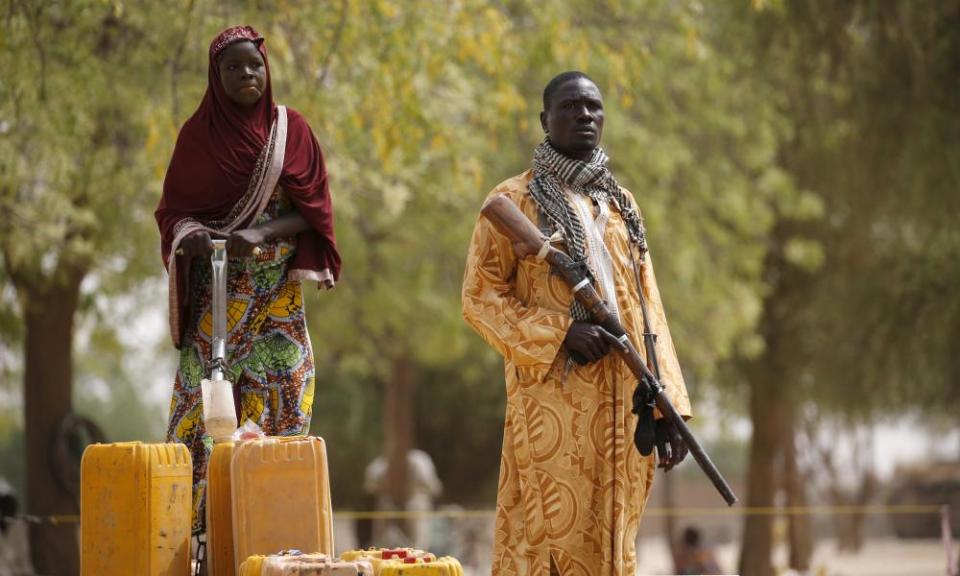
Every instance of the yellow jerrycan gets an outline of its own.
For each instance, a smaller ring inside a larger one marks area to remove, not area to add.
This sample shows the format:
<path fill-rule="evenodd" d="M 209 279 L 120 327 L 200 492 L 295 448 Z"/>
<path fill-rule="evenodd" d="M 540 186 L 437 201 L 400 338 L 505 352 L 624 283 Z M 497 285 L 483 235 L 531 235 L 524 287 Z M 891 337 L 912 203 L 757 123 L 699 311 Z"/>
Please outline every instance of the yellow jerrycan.
<path fill-rule="evenodd" d="M 378 576 L 464 576 L 464 571 L 459 561 L 451 557 L 432 558 L 428 557 L 417 558 L 413 557 L 407 557 L 402 559 L 394 559 L 384 560 L 379 566 Z"/>
<path fill-rule="evenodd" d="M 231 466 L 235 442 L 220 442 L 215 444 L 208 463 L 208 473 L 206 497 L 207 559 L 209 576 L 236 576 L 234 554 Z"/>
<path fill-rule="evenodd" d="M 348 561 L 333 559 L 323 553 L 311 554 L 303 554 L 296 550 L 291 550 L 268 556 L 257 555 L 249 557 L 241 564 L 239 576 L 374 576 L 375 572 L 370 563 L 365 561 Z"/>
<path fill-rule="evenodd" d="M 89 445 L 84 452 L 81 465 L 81 576 L 126 576 L 135 575 L 168 576 L 184 576 L 190 572 L 190 557 L 192 482 L 191 456 L 183 444 L 148 444 L 137 442 Z"/>
<path fill-rule="evenodd" d="M 239 442 L 234 446 L 231 465 L 234 561 L 238 575 L 240 564 L 250 556 L 274 554 L 282 550 L 294 549 L 332 555 L 334 551 L 331 498 L 326 450 L 324 440 L 318 437 L 269 437 Z"/>

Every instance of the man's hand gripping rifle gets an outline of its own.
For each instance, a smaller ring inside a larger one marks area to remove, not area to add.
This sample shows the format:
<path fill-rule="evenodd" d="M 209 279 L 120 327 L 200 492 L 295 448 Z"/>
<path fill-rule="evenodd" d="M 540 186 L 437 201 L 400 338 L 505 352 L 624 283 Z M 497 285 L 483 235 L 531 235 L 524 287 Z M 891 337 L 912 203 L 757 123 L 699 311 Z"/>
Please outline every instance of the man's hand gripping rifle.
<path fill-rule="evenodd" d="M 545 259 L 573 290 L 575 298 L 590 312 L 592 319 L 620 341 L 622 348 L 616 347 L 638 381 L 638 387 L 644 387 L 642 398 L 652 398 L 663 417 L 675 425 L 698 464 L 727 503 L 731 506 L 738 501 L 735 494 L 692 433 L 684 420 L 671 403 L 658 379 L 646 365 L 616 317 L 611 313 L 590 282 L 584 270 L 565 253 L 551 246 L 548 239 L 506 195 L 497 195 L 489 200 L 480 212 L 503 234 L 511 240 L 516 256 L 521 259 L 532 255 Z"/>

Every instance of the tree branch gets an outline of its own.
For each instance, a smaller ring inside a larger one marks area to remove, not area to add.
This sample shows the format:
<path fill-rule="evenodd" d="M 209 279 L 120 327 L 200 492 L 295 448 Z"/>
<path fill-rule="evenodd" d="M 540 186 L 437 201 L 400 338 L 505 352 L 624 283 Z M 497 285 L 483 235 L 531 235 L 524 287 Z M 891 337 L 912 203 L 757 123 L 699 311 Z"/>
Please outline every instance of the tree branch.
<path fill-rule="evenodd" d="M 172 121 L 177 128 L 179 115 L 178 82 L 182 68 L 182 62 L 183 56 L 188 40 L 192 22 L 195 4 L 195 0 L 189 0 L 186 16 L 187 20 L 182 39 L 177 45 L 171 64 L 171 89 L 172 111 Z"/>
<path fill-rule="evenodd" d="M 322 87 L 325 83 L 333 57 L 338 49 L 346 23 L 347 16 L 348 0 L 341 0 L 340 15 L 339 21 L 332 41 L 329 49 L 323 60 L 321 67 L 321 73 L 317 83 Z"/>
<path fill-rule="evenodd" d="M 32 12 L 26 2 L 22 2 L 22 7 L 26 16 L 27 23 L 31 31 L 30 37 L 35 48 L 39 56 L 40 63 L 39 70 L 39 82 L 38 101 L 43 102 L 46 100 L 46 83 L 47 55 L 41 40 L 41 36 L 38 22 L 42 20 L 43 5 L 37 6 L 36 13 Z"/>

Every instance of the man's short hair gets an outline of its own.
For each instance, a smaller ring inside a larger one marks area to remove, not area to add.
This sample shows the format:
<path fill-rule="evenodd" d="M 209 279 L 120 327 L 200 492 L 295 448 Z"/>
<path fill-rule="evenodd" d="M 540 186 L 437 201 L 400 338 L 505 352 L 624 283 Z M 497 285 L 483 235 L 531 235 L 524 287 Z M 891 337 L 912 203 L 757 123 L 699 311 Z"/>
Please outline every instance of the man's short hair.
<path fill-rule="evenodd" d="M 551 104 L 555 92 L 564 84 L 569 81 L 582 78 L 587 80 L 595 84 L 591 78 L 584 73 L 579 71 L 566 71 L 555 76 L 545 87 L 543 93 L 543 107 L 544 111 L 548 110 Z"/>

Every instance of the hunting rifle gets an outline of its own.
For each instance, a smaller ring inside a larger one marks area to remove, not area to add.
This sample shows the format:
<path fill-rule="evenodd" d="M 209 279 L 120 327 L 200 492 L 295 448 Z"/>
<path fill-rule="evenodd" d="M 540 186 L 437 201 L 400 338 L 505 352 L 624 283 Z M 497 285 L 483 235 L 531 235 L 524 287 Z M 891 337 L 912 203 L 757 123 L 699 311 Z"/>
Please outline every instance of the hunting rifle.
<path fill-rule="evenodd" d="M 646 365 L 616 316 L 612 314 L 591 284 L 584 267 L 571 259 L 569 255 L 551 245 L 550 241 L 516 205 L 510 198 L 503 194 L 498 194 L 485 203 L 481 212 L 499 231 L 510 239 L 516 256 L 521 259 L 532 255 L 547 261 L 572 289 L 575 297 L 589 312 L 593 320 L 619 340 L 623 347 L 617 349 L 638 381 L 637 387 L 647 387 L 645 397 L 653 399 L 662 416 L 675 425 L 696 461 L 729 506 L 737 503 L 737 497 L 664 392 L 663 386 Z"/>

